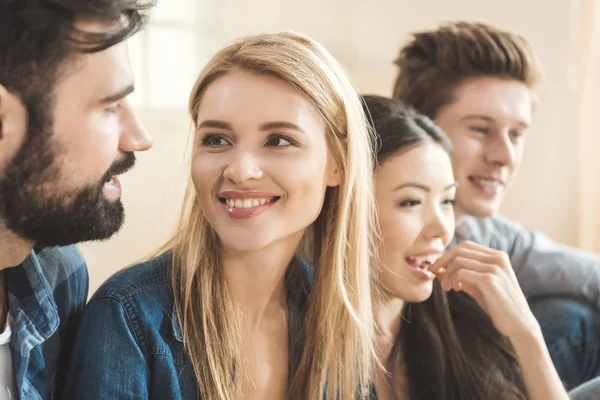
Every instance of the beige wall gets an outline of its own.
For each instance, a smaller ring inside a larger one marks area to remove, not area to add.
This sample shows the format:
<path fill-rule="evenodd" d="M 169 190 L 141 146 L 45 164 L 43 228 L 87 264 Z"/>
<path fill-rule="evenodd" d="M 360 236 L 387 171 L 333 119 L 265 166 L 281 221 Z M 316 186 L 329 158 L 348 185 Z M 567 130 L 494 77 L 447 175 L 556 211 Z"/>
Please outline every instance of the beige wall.
<path fill-rule="evenodd" d="M 436 26 L 440 21 L 457 19 L 478 20 L 520 32 L 532 42 L 545 68 L 545 79 L 539 91 L 541 103 L 535 115 L 534 127 L 529 138 L 521 172 L 504 204 L 503 212 L 532 229 L 539 229 L 559 241 L 571 244 L 576 242 L 575 197 L 577 145 L 573 139 L 575 96 L 572 87 L 571 60 L 573 56 L 572 32 L 575 28 L 569 1 L 523 0 L 482 1 L 478 0 L 423 0 L 417 1 L 395 0 L 305 0 L 301 1 L 259 0 L 248 2 L 237 0 L 222 0 L 210 9 L 210 19 L 205 14 L 201 20 L 211 23 L 201 30 L 208 32 L 204 40 L 203 56 L 209 56 L 217 48 L 236 36 L 266 30 L 292 29 L 311 35 L 329 49 L 346 67 L 360 91 L 389 95 L 395 71 L 391 62 L 409 32 Z M 81 245 L 90 267 L 91 292 L 116 270 L 149 254 L 169 237 L 179 211 L 187 173 L 183 159 L 188 135 L 189 123 L 184 111 L 165 113 L 155 111 L 141 113 L 156 140 L 152 151 L 139 155 L 138 167 L 123 178 L 124 193 L 123 198 L 127 211 L 127 219 L 124 229 L 108 242 Z"/>

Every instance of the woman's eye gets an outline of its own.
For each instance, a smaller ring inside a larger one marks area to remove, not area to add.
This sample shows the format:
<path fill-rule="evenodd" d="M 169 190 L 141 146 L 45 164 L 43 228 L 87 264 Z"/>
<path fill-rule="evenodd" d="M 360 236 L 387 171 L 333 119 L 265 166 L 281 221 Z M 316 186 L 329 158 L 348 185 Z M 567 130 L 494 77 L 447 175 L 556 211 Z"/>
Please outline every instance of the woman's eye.
<path fill-rule="evenodd" d="M 510 134 L 511 139 L 514 141 L 516 141 L 522 138 L 524 134 L 524 132 L 520 131 L 511 131 Z"/>
<path fill-rule="evenodd" d="M 219 135 L 211 133 L 205 135 L 202 139 L 201 144 L 203 146 L 211 147 L 224 146 L 229 144 L 229 143 L 226 139 Z"/>
<path fill-rule="evenodd" d="M 455 199 L 446 199 L 448 200 L 444 200 L 443 203 L 444 205 L 448 205 L 454 207 L 456 202 Z"/>
<path fill-rule="evenodd" d="M 413 207 L 421 204 L 421 201 L 412 199 L 408 199 L 400 202 L 399 206 L 402 207 Z"/>
<path fill-rule="evenodd" d="M 264 145 L 271 147 L 287 147 L 296 145 L 296 143 L 291 139 L 287 137 L 280 135 L 272 135 L 267 141 Z"/>

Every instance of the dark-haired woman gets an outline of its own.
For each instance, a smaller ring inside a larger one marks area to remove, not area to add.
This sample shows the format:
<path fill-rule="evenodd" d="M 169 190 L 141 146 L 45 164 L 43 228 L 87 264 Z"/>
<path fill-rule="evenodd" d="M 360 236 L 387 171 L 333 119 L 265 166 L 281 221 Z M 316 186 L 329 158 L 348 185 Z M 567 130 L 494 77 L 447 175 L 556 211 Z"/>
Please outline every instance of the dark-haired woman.
<path fill-rule="evenodd" d="M 375 316 L 378 327 L 377 349 L 384 368 L 374 376 L 374 384 L 378 399 L 486 400 L 529 399 L 533 400 L 568 399 L 545 345 L 540 328 L 519 286 L 507 254 L 470 242 L 466 242 L 445 251 L 454 234 L 455 222 L 453 207 L 456 188 L 450 157 L 450 145 L 444 133 L 427 118 L 403 107 L 396 101 L 374 96 L 365 96 L 364 100 L 379 140 L 378 161 L 375 171 L 375 190 L 381 231 L 380 276 L 380 297 L 375 306 Z"/>

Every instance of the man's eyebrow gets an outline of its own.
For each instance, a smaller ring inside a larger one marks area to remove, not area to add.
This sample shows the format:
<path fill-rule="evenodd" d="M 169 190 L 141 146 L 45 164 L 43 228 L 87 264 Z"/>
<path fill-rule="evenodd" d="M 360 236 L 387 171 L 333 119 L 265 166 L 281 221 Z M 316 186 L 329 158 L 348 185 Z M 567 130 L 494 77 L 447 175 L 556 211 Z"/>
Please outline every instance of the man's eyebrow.
<path fill-rule="evenodd" d="M 125 87 L 112 94 L 107 96 L 99 101 L 103 104 L 113 103 L 118 101 L 124 98 L 133 92 L 135 88 L 133 84 L 130 84 Z"/>

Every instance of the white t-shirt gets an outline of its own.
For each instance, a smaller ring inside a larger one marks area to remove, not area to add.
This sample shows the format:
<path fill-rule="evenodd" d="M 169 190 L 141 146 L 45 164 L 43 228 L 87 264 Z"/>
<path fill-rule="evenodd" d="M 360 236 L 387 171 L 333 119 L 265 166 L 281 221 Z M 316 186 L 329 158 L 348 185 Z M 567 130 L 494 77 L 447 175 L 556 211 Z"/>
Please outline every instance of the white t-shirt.
<path fill-rule="evenodd" d="M 15 378 L 13 373 L 12 358 L 10 344 L 12 332 L 10 324 L 10 316 L 8 314 L 4 331 L 0 335 L 0 400 L 13 400 L 18 399 L 15 382 Z"/>

